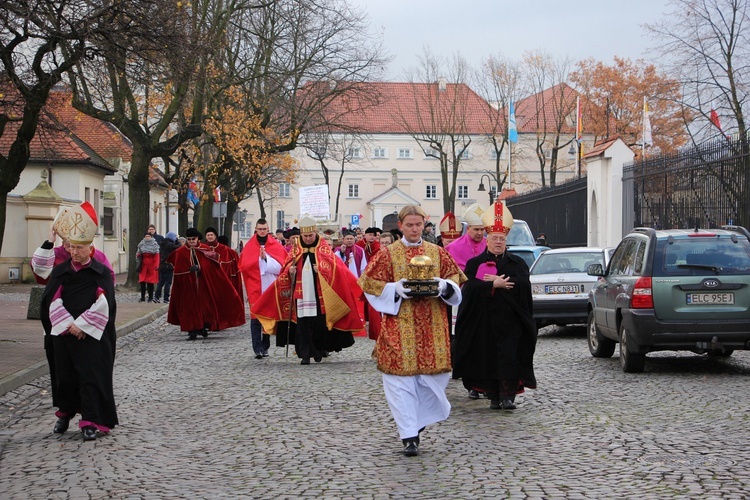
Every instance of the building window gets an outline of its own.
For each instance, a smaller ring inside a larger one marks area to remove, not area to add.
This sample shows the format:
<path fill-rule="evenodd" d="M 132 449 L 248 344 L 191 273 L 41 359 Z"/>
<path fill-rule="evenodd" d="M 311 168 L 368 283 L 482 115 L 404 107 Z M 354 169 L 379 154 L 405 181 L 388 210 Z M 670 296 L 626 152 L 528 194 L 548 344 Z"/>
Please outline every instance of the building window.
<path fill-rule="evenodd" d="M 102 225 L 103 223 L 103 234 L 106 236 L 110 236 L 114 235 L 114 211 L 112 207 L 104 207 L 103 210 Z"/>
<path fill-rule="evenodd" d="M 458 187 L 457 198 L 460 199 L 468 199 L 469 197 L 469 187 L 465 185 L 459 185 Z"/>
<path fill-rule="evenodd" d="M 439 159 L 440 157 L 440 152 L 433 148 L 426 148 L 424 151 L 424 158 L 427 159 Z"/>
<path fill-rule="evenodd" d="M 284 198 L 289 198 L 290 196 L 290 184 L 288 183 L 280 183 L 279 186 L 279 197 Z"/>
<path fill-rule="evenodd" d="M 387 153 L 387 149 L 384 147 L 375 147 L 372 151 L 372 158 L 375 159 L 384 159 L 388 157 Z"/>
<path fill-rule="evenodd" d="M 430 199 L 436 199 L 437 197 L 437 190 L 436 185 L 427 185 L 426 187 L 426 191 L 425 198 Z"/>
<path fill-rule="evenodd" d="M 352 146 L 348 148 L 348 157 L 354 159 L 360 159 L 363 157 L 361 148 L 358 146 Z"/>
<path fill-rule="evenodd" d="M 279 229 L 284 229 L 286 228 L 285 219 L 285 214 L 283 210 L 279 210 L 277 211 L 276 212 L 276 228 Z"/>
<path fill-rule="evenodd" d="M 235 224 L 235 227 L 238 226 L 239 232 L 239 238 L 244 239 L 248 239 L 252 237 L 254 233 L 254 222 L 245 220 L 245 222 L 239 224 L 239 225 Z"/>
<path fill-rule="evenodd" d="M 494 148 L 490 153 L 490 159 L 493 160 L 497 160 L 498 158 L 498 154 L 496 150 Z M 505 159 L 506 157 L 505 149 L 504 148 L 500 155 L 501 160 L 502 159 Z"/>
<path fill-rule="evenodd" d="M 412 154 L 412 149 L 410 148 L 399 148 L 398 151 L 398 158 L 401 159 L 410 159 L 413 157 Z"/>
<path fill-rule="evenodd" d="M 91 202 L 91 196 L 90 189 L 89 187 L 85 187 L 85 194 L 84 201 Z"/>
<path fill-rule="evenodd" d="M 359 198 L 359 188 L 358 184 L 349 184 L 348 189 L 348 197 L 351 198 Z"/>
<path fill-rule="evenodd" d="M 466 148 L 460 153 L 459 158 L 463 160 L 466 160 L 470 159 L 470 153 L 468 148 Z"/>

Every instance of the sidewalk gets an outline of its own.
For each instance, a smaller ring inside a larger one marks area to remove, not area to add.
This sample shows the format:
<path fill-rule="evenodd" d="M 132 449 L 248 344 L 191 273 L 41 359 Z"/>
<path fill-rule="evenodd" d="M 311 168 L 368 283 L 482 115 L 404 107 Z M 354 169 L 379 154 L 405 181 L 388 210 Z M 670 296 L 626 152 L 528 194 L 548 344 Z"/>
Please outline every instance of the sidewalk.
<path fill-rule="evenodd" d="M 43 345 L 43 329 L 40 321 L 35 319 L 27 319 L 28 300 L 32 287 L 41 286 L 34 284 L 2 284 L 0 288 L 0 360 L 0 396 L 1 396 L 49 372 Z M 123 288 L 127 275 L 117 275 L 117 312 L 116 325 L 118 337 L 126 335 L 166 313 L 169 305 L 137 302 L 136 290 Z"/>

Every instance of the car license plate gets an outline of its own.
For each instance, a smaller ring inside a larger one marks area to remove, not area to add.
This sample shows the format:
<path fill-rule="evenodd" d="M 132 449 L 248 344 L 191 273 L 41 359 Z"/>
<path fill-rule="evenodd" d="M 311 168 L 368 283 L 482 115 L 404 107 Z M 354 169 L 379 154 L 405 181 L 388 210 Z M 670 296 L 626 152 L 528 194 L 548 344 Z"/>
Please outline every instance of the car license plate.
<path fill-rule="evenodd" d="M 734 293 L 689 293 L 686 297 L 686 301 L 688 305 L 721 304 L 734 304 Z"/>
<path fill-rule="evenodd" d="M 580 287 L 577 283 L 572 285 L 545 285 L 545 294 L 569 294 L 580 293 Z"/>

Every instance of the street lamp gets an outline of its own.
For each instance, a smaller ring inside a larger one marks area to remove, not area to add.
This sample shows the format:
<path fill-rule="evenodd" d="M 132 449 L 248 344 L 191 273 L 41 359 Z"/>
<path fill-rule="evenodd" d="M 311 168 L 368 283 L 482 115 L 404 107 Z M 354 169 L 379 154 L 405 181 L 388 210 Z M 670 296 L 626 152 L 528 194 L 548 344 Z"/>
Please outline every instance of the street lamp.
<path fill-rule="evenodd" d="M 490 185 L 489 196 L 489 204 L 491 205 L 495 201 L 497 190 L 492 184 L 492 178 L 487 174 L 483 174 L 480 179 L 480 184 L 477 190 L 480 192 L 485 192 L 486 190 L 484 185 L 483 180 L 486 176 L 488 179 L 488 184 Z"/>

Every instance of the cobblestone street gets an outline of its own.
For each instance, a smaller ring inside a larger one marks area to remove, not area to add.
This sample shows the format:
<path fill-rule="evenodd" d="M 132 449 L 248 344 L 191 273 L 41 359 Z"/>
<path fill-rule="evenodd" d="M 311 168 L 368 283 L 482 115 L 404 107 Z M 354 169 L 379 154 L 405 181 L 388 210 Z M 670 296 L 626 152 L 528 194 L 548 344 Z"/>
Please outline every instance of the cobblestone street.
<path fill-rule="evenodd" d="M 449 419 L 424 431 L 419 457 L 404 457 L 371 354 L 374 342 L 359 337 L 354 347 L 306 367 L 294 357 L 284 358 L 284 349 L 272 347 L 270 359 L 254 360 L 246 327 L 211 334 L 208 339 L 191 342 L 163 317 L 118 340 L 115 391 L 121 424 L 109 435 L 84 444 L 75 419 L 64 436 L 53 435 L 54 416 L 46 376 L 0 397 L 0 497 L 7 499 L 46 498 L 301 498 L 743 498 L 750 495 L 750 421 L 746 393 L 750 372 L 750 352 L 736 352 L 729 360 L 671 353 L 648 356 L 645 374 L 622 374 L 618 359 L 598 360 L 589 356 L 582 327 L 541 331 L 535 361 L 540 388 L 523 396 L 515 412 L 490 410 L 488 399 L 470 400 L 459 381 L 451 381 L 447 392 L 454 409 Z"/>

